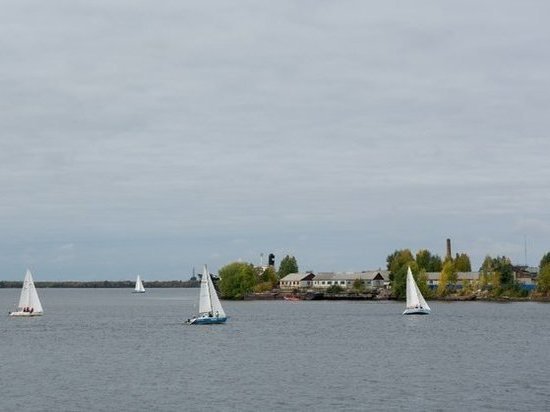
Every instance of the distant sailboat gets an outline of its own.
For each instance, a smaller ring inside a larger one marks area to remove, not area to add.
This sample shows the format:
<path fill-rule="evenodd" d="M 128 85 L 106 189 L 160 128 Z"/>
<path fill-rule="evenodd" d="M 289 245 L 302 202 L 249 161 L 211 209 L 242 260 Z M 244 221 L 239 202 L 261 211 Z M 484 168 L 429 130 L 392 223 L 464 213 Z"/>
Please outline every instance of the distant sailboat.
<path fill-rule="evenodd" d="M 187 320 L 187 323 L 196 325 L 201 324 L 216 324 L 223 323 L 228 319 L 222 307 L 210 275 L 205 264 L 201 281 L 199 300 L 199 312 L 198 316 Z"/>
<path fill-rule="evenodd" d="M 146 292 L 139 274 L 138 276 L 137 274 L 136 284 L 135 285 L 134 293 L 142 293 Z"/>
<path fill-rule="evenodd" d="M 402 315 L 410 315 L 415 314 L 426 315 L 431 313 L 431 309 L 420 292 L 412 274 L 410 267 L 408 267 L 406 282 L 406 308 Z"/>
<path fill-rule="evenodd" d="M 22 317 L 37 316 L 43 315 L 43 309 L 35 287 L 31 272 L 27 270 L 24 280 L 19 301 L 17 310 L 9 313 L 10 316 L 18 316 Z"/>

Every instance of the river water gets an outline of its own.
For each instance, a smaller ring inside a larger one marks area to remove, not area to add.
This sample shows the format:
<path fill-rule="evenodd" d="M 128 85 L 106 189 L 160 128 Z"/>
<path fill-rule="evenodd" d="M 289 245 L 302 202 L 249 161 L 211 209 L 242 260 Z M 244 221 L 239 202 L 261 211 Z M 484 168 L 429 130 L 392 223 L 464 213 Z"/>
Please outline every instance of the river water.
<path fill-rule="evenodd" d="M 198 289 L 151 289 L 140 295 L 124 289 L 43 289 L 38 291 L 45 311 L 44 317 L 9 319 L 7 313 L 18 300 L 19 289 L 0 289 L 0 305 L 7 315 L 0 318 L 0 411 L 245 411 L 271 410 L 284 411 L 394 411 L 403 410 L 426 411 L 541 411 L 550 410 L 549 376 L 550 352 L 550 304 L 529 303 L 433 302 L 431 316 L 401 316 L 404 304 L 399 302 L 298 302 L 276 301 L 222 302 L 230 318 L 226 325 L 188 326 L 182 323 L 197 310 Z"/>

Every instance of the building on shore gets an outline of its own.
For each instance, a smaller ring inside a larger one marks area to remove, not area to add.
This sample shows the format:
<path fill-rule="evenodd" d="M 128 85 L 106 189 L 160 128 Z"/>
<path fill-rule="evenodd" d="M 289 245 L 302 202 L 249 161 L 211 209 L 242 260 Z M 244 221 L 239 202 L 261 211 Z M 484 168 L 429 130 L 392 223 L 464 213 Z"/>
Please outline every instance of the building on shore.
<path fill-rule="evenodd" d="M 476 282 L 480 280 L 480 272 L 457 272 L 457 280 L 456 287 L 461 288 L 467 282 Z M 428 286 L 432 289 L 436 289 L 439 285 L 441 276 L 441 272 L 426 272 Z"/>
<path fill-rule="evenodd" d="M 332 286 L 339 286 L 345 289 L 352 289 L 355 283 L 359 280 L 365 288 L 387 288 L 389 285 L 389 271 L 381 270 L 375 271 L 349 272 L 321 272 L 316 274 L 310 273 L 293 273 L 286 276 L 279 281 L 279 285 L 282 290 L 287 290 L 300 289 L 305 290 L 309 289 L 320 290 L 327 289 Z"/>
<path fill-rule="evenodd" d="M 312 288 L 313 284 L 312 280 L 316 276 L 311 272 L 304 273 L 291 273 L 284 277 L 279 281 L 279 285 L 280 289 L 285 290 L 304 289 L 308 289 Z"/>
<path fill-rule="evenodd" d="M 538 270 L 536 267 L 516 266 L 513 269 L 513 273 L 514 279 L 524 290 L 531 291 L 535 289 Z M 481 281 L 483 276 L 482 272 L 476 271 L 470 272 L 457 272 L 457 279 L 456 288 L 460 289 L 467 283 L 474 283 Z M 441 272 L 426 272 L 428 286 L 432 289 L 436 289 L 439 285 L 441 276 Z"/>
<path fill-rule="evenodd" d="M 334 286 L 338 286 L 344 289 L 352 289 L 357 286 L 357 281 L 360 281 L 362 286 L 367 289 L 390 289 L 390 271 L 386 270 L 368 270 L 370 271 L 352 272 L 322 272 L 316 273 L 310 272 L 289 274 L 279 281 L 280 290 L 287 291 L 301 290 L 322 291 Z M 514 266 L 514 280 L 519 283 L 522 288 L 531 292 L 536 286 L 536 281 L 538 272 L 538 268 L 525 266 Z M 483 275 L 480 271 L 472 271 L 468 272 L 458 272 L 455 286 L 458 290 L 469 284 L 475 285 L 484 280 L 487 282 L 487 279 L 482 279 Z M 441 272 L 426 272 L 427 282 L 428 287 L 433 290 L 438 288 L 441 277 Z"/>
<path fill-rule="evenodd" d="M 537 280 L 539 269 L 538 267 L 522 266 L 513 266 L 514 274 L 514 278 L 520 285 L 523 289 L 528 291 L 532 291 L 536 288 Z"/>

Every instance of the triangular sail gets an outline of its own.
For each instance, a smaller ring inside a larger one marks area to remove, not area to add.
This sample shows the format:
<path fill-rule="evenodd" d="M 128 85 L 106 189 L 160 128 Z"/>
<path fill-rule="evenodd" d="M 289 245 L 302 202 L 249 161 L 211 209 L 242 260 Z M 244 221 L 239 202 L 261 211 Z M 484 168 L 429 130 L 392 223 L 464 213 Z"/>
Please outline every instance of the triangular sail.
<path fill-rule="evenodd" d="M 215 316 L 224 317 L 226 316 L 224 311 L 222 307 L 216 291 L 212 280 L 209 274 L 207 276 L 210 294 L 210 297 L 212 308 L 213 313 Z"/>
<path fill-rule="evenodd" d="M 32 308 L 34 312 L 43 312 L 43 309 L 35 287 L 31 272 L 27 270 L 24 280 L 18 306 L 20 309 L 27 308 Z"/>
<path fill-rule="evenodd" d="M 145 290 L 143 284 L 141 280 L 140 275 L 137 275 L 137 277 L 135 287 L 135 292 L 145 292 Z"/>
<path fill-rule="evenodd" d="M 18 305 L 18 308 L 25 308 L 29 306 L 30 306 L 30 285 L 32 282 L 32 276 L 29 270 L 27 270 L 26 274 L 24 279 L 22 288 Z"/>
<path fill-rule="evenodd" d="M 211 281 L 211 279 L 209 283 L 210 276 L 205 265 L 203 272 L 201 280 L 199 300 L 199 314 L 202 314 L 212 312 L 212 304 L 210 296 L 209 288 L 209 284 Z"/>
<path fill-rule="evenodd" d="M 417 282 L 414 282 L 414 286 L 417 294 L 417 299 L 418 297 L 420 307 L 425 308 L 423 309 L 431 310 L 429 306 L 421 293 L 416 283 Z"/>
<path fill-rule="evenodd" d="M 429 310 L 430 309 L 428 305 L 422 295 L 415 281 L 412 272 L 409 266 L 407 273 L 406 286 L 406 300 L 407 298 L 406 307 L 409 308 L 416 308 L 421 307 Z"/>

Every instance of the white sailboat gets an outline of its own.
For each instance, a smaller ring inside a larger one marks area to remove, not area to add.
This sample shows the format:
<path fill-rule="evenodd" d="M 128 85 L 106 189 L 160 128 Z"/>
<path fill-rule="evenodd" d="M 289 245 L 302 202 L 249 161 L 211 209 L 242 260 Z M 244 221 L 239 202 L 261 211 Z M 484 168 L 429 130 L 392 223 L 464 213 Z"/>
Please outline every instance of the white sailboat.
<path fill-rule="evenodd" d="M 412 274 L 410 267 L 408 267 L 406 282 L 406 308 L 402 315 L 408 315 L 415 314 L 426 315 L 431 313 L 431 309 L 420 292 Z"/>
<path fill-rule="evenodd" d="M 205 264 L 201 281 L 199 300 L 199 312 L 198 316 L 187 320 L 187 323 L 192 324 L 216 324 L 223 323 L 228 319 L 222 307 L 210 275 Z"/>
<path fill-rule="evenodd" d="M 18 305 L 17 310 L 9 313 L 10 316 L 18 316 L 22 317 L 37 316 L 43 315 L 43 309 L 35 287 L 32 275 L 29 269 L 27 271 L 24 280 Z"/>
<path fill-rule="evenodd" d="M 135 284 L 135 288 L 133 293 L 145 293 L 145 289 L 141 280 L 140 275 L 137 275 L 136 283 Z"/>

